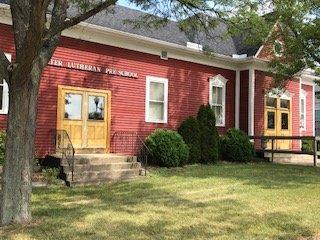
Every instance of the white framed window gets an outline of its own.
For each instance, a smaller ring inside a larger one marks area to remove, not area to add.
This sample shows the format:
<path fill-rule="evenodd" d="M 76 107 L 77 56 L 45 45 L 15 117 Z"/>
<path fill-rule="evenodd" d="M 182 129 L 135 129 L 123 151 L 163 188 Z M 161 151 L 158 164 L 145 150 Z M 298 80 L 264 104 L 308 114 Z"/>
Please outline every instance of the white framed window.
<path fill-rule="evenodd" d="M 168 113 L 168 79 L 164 78 L 157 77 L 147 76 L 146 81 L 146 97 L 145 116 L 145 120 L 146 122 L 157 123 L 167 123 Z"/>
<path fill-rule="evenodd" d="M 303 90 L 301 90 L 300 103 L 300 129 L 302 130 L 306 130 L 306 95 L 307 95 L 305 91 Z"/>
<path fill-rule="evenodd" d="M 9 88 L 7 83 L 4 79 L 0 79 L 0 114 L 6 114 L 8 113 L 9 101 Z M 11 62 L 11 54 L 5 54 L 9 61 Z"/>
<path fill-rule="evenodd" d="M 220 75 L 210 78 L 209 91 L 209 103 L 215 114 L 216 120 L 216 125 L 219 126 L 225 126 L 225 110 L 226 102 L 225 104 L 226 98 L 226 84 L 228 80 L 223 77 L 223 76 L 219 74 Z"/>

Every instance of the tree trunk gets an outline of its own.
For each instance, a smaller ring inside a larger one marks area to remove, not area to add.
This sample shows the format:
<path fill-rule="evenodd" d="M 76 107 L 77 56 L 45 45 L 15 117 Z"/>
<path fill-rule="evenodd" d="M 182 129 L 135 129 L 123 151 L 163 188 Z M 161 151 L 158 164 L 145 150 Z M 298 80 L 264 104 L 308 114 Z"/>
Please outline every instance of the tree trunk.
<path fill-rule="evenodd" d="M 34 147 L 37 105 L 37 99 L 40 75 L 41 70 L 35 74 L 30 74 L 31 78 L 27 82 L 25 77 L 18 73 L 13 74 L 10 80 L 11 84 L 9 101 L 10 103 L 7 126 L 6 150 L 5 157 L 5 162 L 2 187 L 2 202 L 0 210 L 1 225 L 7 225 L 13 223 L 25 223 L 31 220 L 30 202 L 31 200 L 31 182 L 32 164 L 34 156 Z"/>

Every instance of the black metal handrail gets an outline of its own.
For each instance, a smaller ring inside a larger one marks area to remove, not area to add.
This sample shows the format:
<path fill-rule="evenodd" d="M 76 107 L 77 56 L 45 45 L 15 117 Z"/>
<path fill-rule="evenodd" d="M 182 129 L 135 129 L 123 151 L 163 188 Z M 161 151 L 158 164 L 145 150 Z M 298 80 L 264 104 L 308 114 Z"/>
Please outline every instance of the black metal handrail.
<path fill-rule="evenodd" d="M 52 135 L 54 136 L 53 139 L 55 147 L 56 153 L 61 153 L 62 157 L 61 160 L 62 162 L 65 158 L 71 170 L 71 176 L 73 182 L 74 174 L 74 160 L 75 150 L 72 143 L 71 139 L 67 131 L 65 130 L 59 130 L 53 129 L 55 130 L 52 130 L 54 134 Z"/>
<path fill-rule="evenodd" d="M 111 152 L 113 153 L 124 154 L 133 154 L 137 156 L 137 161 L 139 161 L 144 167 L 145 172 L 145 176 L 147 175 L 147 171 L 148 157 L 151 153 L 150 150 L 145 143 L 145 142 L 141 136 L 139 133 L 131 131 L 118 131 L 113 133 L 111 143 L 112 141 L 112 147 Z M 149 134 L 143 134 L 145 138 Z"/>
<path fill-rule="evenodd" d="M 317 166 L 317 160 L 319 155 L 320 157 L 320 153 L 318 150 L 318 144 L 320 141 L 320 137 L 316 136 L 249 136 L 249 139 L 256 140 L 261 140 L 261 150 L 259 150 L 263 153 L 271 153 L 271 161 L 273 162 L 274 157 L 274 153 L 283 153 L 302 154 L 313 155 L 314 159 L 314 166 Z M 313 141 L 313 150 L 311 151 L 305 151 L 301 150 L 301 151 L 296 150 L 284 149 L 275 149 L 275 141 L 277 140 L 309 140 Z M 270 141 L 271 139 L 271 149 L 267 149 L 267 142 Z"/>

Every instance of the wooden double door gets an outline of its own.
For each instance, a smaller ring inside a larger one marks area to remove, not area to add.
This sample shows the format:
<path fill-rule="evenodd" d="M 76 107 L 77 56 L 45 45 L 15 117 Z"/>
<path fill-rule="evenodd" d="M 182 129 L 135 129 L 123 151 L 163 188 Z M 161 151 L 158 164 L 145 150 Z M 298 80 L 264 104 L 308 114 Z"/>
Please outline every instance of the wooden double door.
<path fill-rule="evenodd" d="M 271 97 L 267 96 L 265 99 L 265 121 L 264 119 L 265 127 L 265 131 L 264 136 L 291 136 L 292 132 L 291 108 L 291 99 L 286 98 L 276 97 L 275 96 Z M 274 149 L 280 149 L 282 150 L 291 149 L 291 140 L 276 140 L 274 143 Z M 271 141 L 269 141 L 267 145 L 267 149 L 271 149 Z"/>
<path fill-rule="evenodd" d="M 103 149 L 107 152 L 109 148 L 110 136 L 110 113 L 111 93 L 108 91 L 65 86 L 58 86 L 57 130 L 66 130 L 75 149 Z"/>

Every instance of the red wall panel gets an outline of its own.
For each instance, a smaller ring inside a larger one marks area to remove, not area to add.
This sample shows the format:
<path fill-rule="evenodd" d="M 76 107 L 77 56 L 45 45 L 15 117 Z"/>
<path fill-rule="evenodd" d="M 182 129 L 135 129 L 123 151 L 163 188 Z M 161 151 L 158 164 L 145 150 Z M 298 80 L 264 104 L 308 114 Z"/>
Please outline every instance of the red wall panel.
<path fill-rule="evenodd" d="M 248 93 L 249 75 L 249 71 L 247 70 L 245 71 L 241 71 L 240 74 L 240 111 L 239 118 L 240 116 L 239 126 L 241 130 L 247 133 L 248 133 Z"/>
<path fill-rule="evenodd" d="M 302 84 L 301 87 L 306 93 L 306 129 L 301 132 L 302 135 L 307 136 L 313 136 L 314 134 L 314 115 L 313 117 L 314 112 L 312 110 L 314 107 L 314 102 L 313 104 L 314 99 L 313 98 L 314 96 L 313 87 L 309 85 L 306 85 Z"/>
<path fill-rule="evenodd" d="M 222 134 L 229 128 L 234 127 L 235 99 L 235 72 L 183 61 L 171 59 L 167 61 L 163 60 L 158 56 L 123 49 L 69 38 L 62 38 L 61 44 L 54 54 L 54 58 L 70 61 L 131 71 L 138 73 L 139 78 L 135 79 L 90 72 L 53 66 L 48 66 L 44 71 L 40 86 L 36 136 L 36 147 L 38 154 L 42 156 L 53 150 L 53 145 L 49 130 L 56 129 L 58 85 L 62 85 L 111 90 L 111 131 L 131 131 L 147 133 L 152 131 L 156 128 L 163 128 L 176 129 L 185 118 L 191 115 L 195 116 L 200 105 L 208 103 L 209 95 L 209 77 L 220 74 L 228 79 L 226 95 L 226 126 L 218 129 Z M 168 124 L 145 123 L 145 100 L 146 76 L 152 76 L 168 78 L 169 84 Z M 10 26 L 0 25 L 0 31 L 8 34 L 4 37 L 1 33 L 0 40 L 0 47 L 9 52 L 13 53 L 13 41 Z M 1 128 L 5 126 L 6 116 L 1 116 L 0 123 Z"/>

